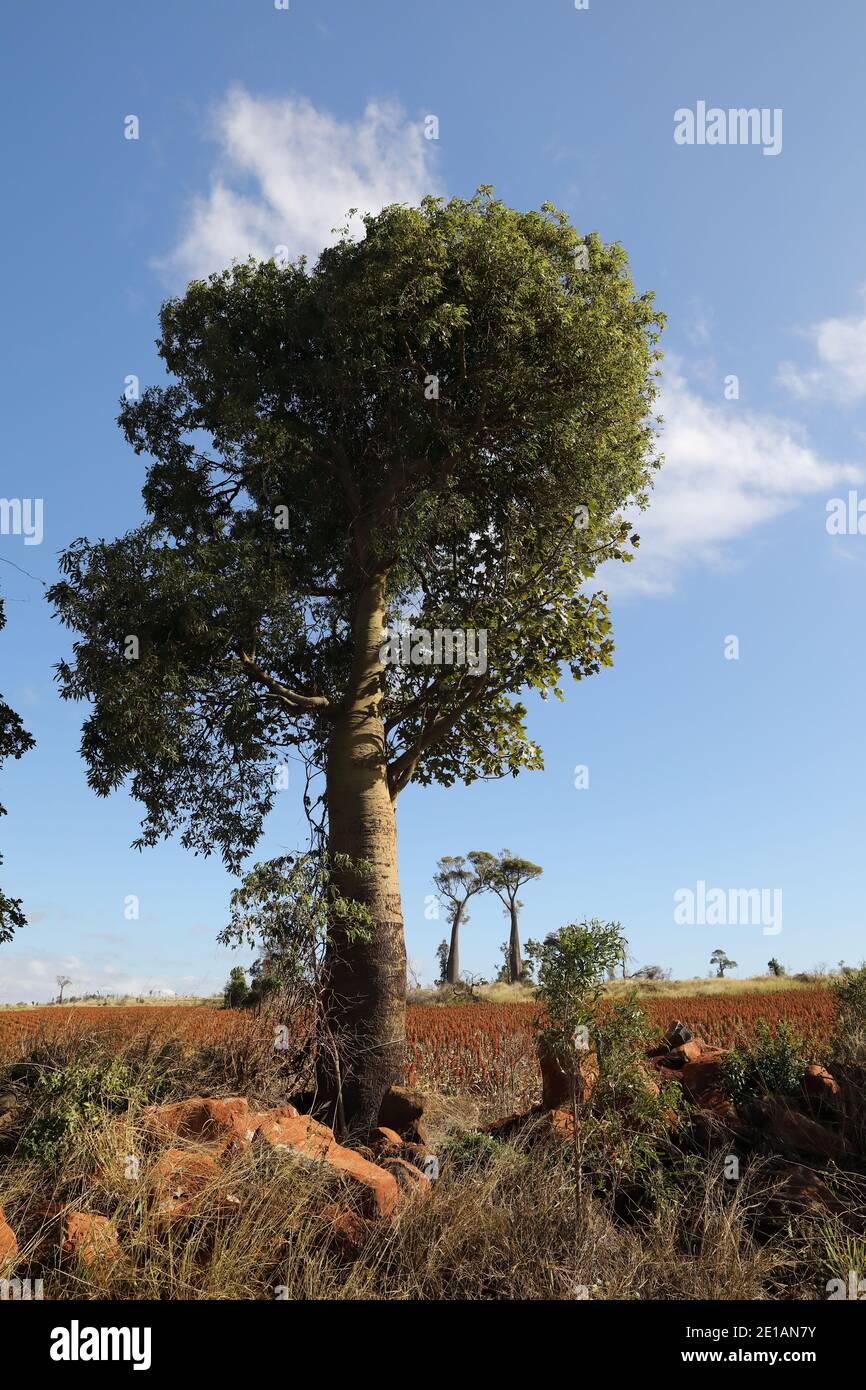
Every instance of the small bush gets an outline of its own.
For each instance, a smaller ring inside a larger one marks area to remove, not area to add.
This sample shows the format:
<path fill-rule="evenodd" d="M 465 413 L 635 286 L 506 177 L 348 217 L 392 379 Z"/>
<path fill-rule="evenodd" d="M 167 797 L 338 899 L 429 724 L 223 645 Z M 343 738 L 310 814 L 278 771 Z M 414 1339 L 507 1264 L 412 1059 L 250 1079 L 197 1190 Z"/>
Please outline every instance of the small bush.
<path fill-rule="evenodd" d="M 233 967 L 223 992 L 224 1008 L 239 1008 L 244 1007 L 248 1000 L 250 992 L 245 972 L 242 967 Z"/>
<path fill-rule="evenodd" d="M 839 1007 L 840 1022 L 847 1027 L 855 1026 L 861 1028 L 866 1026 L 866 965 L 861 965 L 858 969 L 851 971 L 841 978 L 830 983 Z"/>
<path fill-rule="evenodd" d="M 722 1068 L 722 1087 L 731 1100 L 737 1103 L 762 1094 L 793 1094 L 798 1088 L 807 1062 L 806 1039 L 786 1022 L 782 1020 L 773 1031 L 764 1020 L 757 1020 L 753 1037 L 747 1044 L 739 1044 L 725 1057 Z"/>
<path fill-rule="evenodd" d="M 34 1086 L 34 1113 L 21 1139 L 20 1152 L 22 1157 L 53 1166 L 63 1157 L 80 1130 L 97 1123 L 107 1111 L 125 1111 L 133 1102 L 140 1103 L 148 1098 L 145 1089 L 137 1083 L 130 1068 L 117 1059 L 107 1063 L 84 1064 L 76 1063 L 39 1073 Z"/>
<path fill-rule="evenodd" d="M 503 1143 L 490 1134 L 478 1130 L 467 1132 L 454 1139 L 449 1140 L 440 1147 L 440 1156 L 454 1174 L 462 1174 L 472 1169 L 483 1169 L 502 1152 Z"/>

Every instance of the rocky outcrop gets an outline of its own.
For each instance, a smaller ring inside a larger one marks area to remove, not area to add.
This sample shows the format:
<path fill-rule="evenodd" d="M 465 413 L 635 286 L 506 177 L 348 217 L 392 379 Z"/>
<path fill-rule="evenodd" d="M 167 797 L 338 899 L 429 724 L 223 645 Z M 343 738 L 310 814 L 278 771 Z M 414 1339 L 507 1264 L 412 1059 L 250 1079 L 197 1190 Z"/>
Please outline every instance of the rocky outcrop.
<path fill-rule="evenodd" d="M 760 1216 L 763 1223 L 773 1227 L 782 1227 L 793 1217 L 808 1215 L 819 1217 L 829 1214 L 843 1214 L 847 1205 L 837 1198 L 820 1175 L 808 1168 L 797 1164 L 786 1164 L 777 1175 L 779 1180 L 760 1210 Z"/>
<path fill-rule="evenodd" d="M 315 1161 L 324 1161 L 336 1142 L 332 1130 L 308 1116 L 288 1115 L 281 1112 L 267 1112 L 257 1117 L 258 1122 L 253 1132 L 253 1142 L 255 1146 L 290 1152 Z"/>
<path fill-rule="evenodd" d="M 723 1050 L 710 1046 L 700 1036 L 695 1036 L 679 1021 L 674 1021 L 660 1044 L 646 1053 L 649 1065 L 655 1068 L 659 1082 L 676 1082 L 681 1085 L 685 1098 L 702 1114 L 704 1127 L 711 1130 L 721 1125 L 732 1127 L 737 1121 L 737 1110 L 722 1088 Z"/>
<path fill-rule="evenodd" d="M 147 1138 L 157 1144 L 173 1139 L 216 1144 L 224 1147 L 233 1142 L 244 1144 L 250 1142 L 261 1116 L 251 1112 L 247 1101 L 241 1097 L 221 1098 L 206 1098 L 195 1096 L 176 1103 L 149 1107 L 143 1111 L 141 1118 L 142 1127 Z M 296 1113 L 293 1107 L 284 1107 Z"/>
<path fill-rule="evenodd" d="M 423 1096 L 396 1087 L 386 1099 L 385 1114 L 401 1128 L 383 1125 L 377 1134 L 383 1158 L 387 1152 L 389 1163 L 378 1162 L 337 1142 L 331 1129 L 309 1116 L 301 1116 L 294 1106 L 286 1105 L 262 1112 L 252 1111 L 244 1098 L 219 1099 L 196 1097 L 169 1105 L 150 1107 L 141 1118 L 148 1141 L 189 1141 L 205 1151 L 195 1153 L 172 1146 L 164 1153 L 155 1168 L 161 1216 L 171 1220 L 191 1213 L 202 1191 L 211 1185 L 213 1202 L 222 1210 L 237 1201 L 218 1186 L 218 1158 L 227 1159 L 248 1147 L 292 1154 L 301 1160 L 325 1166 L 348 1185 L 354 1205 L 366 1218 L 391 1217 L 404 1197 L 429 1191 L 429 1183 L 414 1162 L 419 1143 L 402 1138 L 406 1132 L 414 1136 L 422 1132 Z"/>
<path fill-rule="evenodd" d="M 332 1241 L 344 1259 L 349 1260 L 356 1259 L 376 1228 L 376 1223 L 357 1212 L 341 1208 L 334 1203 L 322 1209 L 321 1216 L 327 1237 Z"/>
<path fill-rule="evenodd" d="M 790 1150 L 821 1159 L 839 1161 L 851 1153 L 850 1145 L 840 1132 L 820 1120 L 832 1120 L 841 1109 L 841 1092 L 838 1083 L 824 1067 L 812 1063 L 806 1068 L 800 1086 L 802 1105 L 812 1113 L 803 1113 L 794 1097 L 763 1096 L 735 1107 L 724 1090 L 725 1050 L 709 1046 L 700 1037 L 693 1037 L 679 1021 L 671 1024 L 662 1043 L 648 1052 L 646 1057 L 660 1079 L 679 1081 L 687 1100 L 699 1111 L 707 1123 L 716 1122 L 746 1133 L 753 1145 L 769 1140 L 783 1151 Z"/>
<path fill-rule="evenodd" d="M 224 1187 L 223 1174 L 214 1157 L 208 1154 L 170 1147 L 162 1153 L 152 1172 L 156 1216 L 161 1223 L 169 1223 L 186 1219 L 205 1207 L 211 1214 L 233 1212 L 241 1207 L 240 1199 Z"/>
<path fill-rule="evenodd" d="M 6 1221 L 4 1210 L 0 1207 L 0 1270 L 7 1263 L 12 1262 L 18 1254 L 18 1245 L 16 1237 L 13 1231 Z"/>
<path fill-rule="evenodd" d="M 841 1089 L 838 1083 L 826 1068 L 815 1063 L 807 1067 L 801 1082 L 801 1091 L 811 1110 L 817 1115 L 836 1113 L 841 1107 Z"/>
<path fill-rule="evenodd" d="M 121 1257 L 121 1249 L 116 1232 L 110 1220 L 106 1216 L 79 1211 L 68 1211 L 62 1217 L 60 1249 L 65 1256 L 81 1261 L 88 1268 L 104 1261 L 114 1261 Z"/>
<path fill-rule="evenodd" d="M 838 1161 L 850 1155 L 851 1147 L 846 1139 L 840 1133 L 792 1108 L 786 1101 L 777 1097 L 766 1097 L 755 1101 L 748 1107 L 747 1118 L 752 1125 L 776 1144 L 826 1160 Z"/>
<path fill-rule="evenodd" d="M 395 1132 L 404 1140 L 426 1146 L 428 1141 L 423 1119 L 425 1106 L 425 1098 L 421 1092 L 415 1089 L 399 1086 L 392 1086 L 385 1094 L 381 1103 L 378 1119 L 379 1126 L 390 1129 Z"/>
<path fill-rule="evenodd" d="M 576 1088 L 577 1102 L 584 1102 L 589 1099 L 598 1078 L 598 1064 L 595 1054 L 590 1051 L 576 1051 L 573 1073 L 566 1069 L 542 1037 L 538 1042 L 537 1051 L 542 1081 L 542 1107 L 551 1111 L 572 1105 L 572 1087 Z"/>
<path fill-rule="evenodd" d="M 416 1092 L 391 1096 L 385 1113 L 399 1124 L 403 1132 L 386 1125 L 376 1132 L 370 1158 L 337 1142 L 332 1130 L 289 1105 L 256 1112 L 243 1097 L 213 1098 L 194 1096 L 179 1102 L 149 1107 L 141 1114 L 141 1129 L 151 1154 L 145 1177 L 149 1184 L 156 1227 L 163 1228 L 193 1217 L 231 1216 L 243 1207 L 243 1198 L 232 1191 L 231 1162 L 243 1151 L 283 1152 L 320 1167 L 344 1184 L 347 1206 L 331 1204 L 323 1213 L 329 1233 L 347 1258 L 355 1257 L 377 1222 L 393 1216 L 404 1203 L 429 1195 L 430 1183 L 418 1162 L 429 1154 L 417 1136 L 422 1133 L 423 1098 Z M 97 1261 L 119 1259 L 123 1253 L 112 1222 L 104 1215 L 69 1209 L 61 1203 L 51 1202 L 30 1209 L 29 1216 L 42 1224 L 35 1234 L 41 1259 L 50 1259 L 52 1249 L 92 1267 Z M 0 1208 L 0 1272 L 18 1256 L 18 1240 Z"/>
<path fill-rule="evenodd" d="M 379 1165 L 395 1178 L 399 1191 L 406 1196 L 415 1197 L 428 1195 L 430 1187 L 430 1181 L 416 1165 L 399 1156 L 389 1156 L 380 1157 Z"/>

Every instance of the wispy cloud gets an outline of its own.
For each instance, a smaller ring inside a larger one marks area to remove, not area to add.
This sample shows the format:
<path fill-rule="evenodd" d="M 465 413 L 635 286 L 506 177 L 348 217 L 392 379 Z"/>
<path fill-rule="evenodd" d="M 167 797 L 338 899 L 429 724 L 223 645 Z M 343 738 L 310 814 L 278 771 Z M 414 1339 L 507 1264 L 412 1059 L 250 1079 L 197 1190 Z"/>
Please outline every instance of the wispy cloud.
<path fill-rule="evenodd" d="M 2 979 L 0 983 L 0 1003 L 36 1002 L 46 1002 L 57 995 L 56 979 L 58 975 L 68 976 L 73 983 L 65 989 L 65 996 L 98 993 L 117 995 L 168 995 L 176 993 L 212 993 L 219 989 L 219 980 L 216 976 L 207 978 L 186 975 L 173 978 L 165 974 L 148 975 L 119 964 L 103 963 L 97 966 L 74 955 L 29 956 L 6 949 L 4 953 Z"/>
<path fill-rule="evenodd" d="M 684 571 L 695 566 L 721 566 L 734 560 L 738 546 L 758 528 L 792 510 L 808 495 L 820 494 L 843 483 L 857 483 L 864 477 L 864 469 L 821 458 L 800 425 L 773 415 L 746 411 L 735 401 L 711 402 L 692 391 L 677 362 L 670 359 L 658 410 L 665 420 L 659 447 L 665 462 L 656 478 L 649 509 L 634 520 L 642 541 L 633 564 L 606 566 L 604 580 L 612 593 L 662 594 L 672 592 Z"/>
<path fill-rule="evenodd" d="M 866 398 L 866 286 L 859 291 L 864 307 L 846 317 L 828 317 L 804 331 L 812 343 L 817 360 L 805 368 L 787 360 L 779 365 L 777 377 L 779 383 L 799 399 L 828 399 L 849 405 Z"/>
<path fill-rule="evenodd" d="M 302 97 L 258 98 L 236 85 L 213 114 L 213 130 L 220 150 L 209 193 L 196 199 L 189 211 L 177 247 L 158 264 L 173 280 L 200 277 L 225 268 L 235 258 L 274 256 L 276 247 L 286 246 L 292 259 L 302 252 L 313 257 L 333 239 L 332 230 L 346 224 L 348 211 L 374 212 L 391 202 L 416 203 L 426 193 L 436 191 L 434 143 L 425 139 L 422 119 L 412 120 L 394 103 L 370 101 L 357 121 L 342 121 Z"/>
<path fill-rule="evenodd" d="M 413 203 L 437 186 L 433 143 L 425 140 L 422 120 L 411 120 L 394 104 L 371 101 L 356 121 L 342 121 L 302 97 L 259 98 L 235 86 L 214 113 L 213 126 L 219 152 L 209 191 L 190 208 L 176 248 L 161 264 L 174 279 L 204 275 L 248 254 L 269 258 L 283 245 L 293 257 L 303 252 L 313 257 L 333 239 L 333 229 L 346 223 L 349 208 L 372 212 L 393 201 Z M 737 402 L 713 402 L 691 389 L 677 361 L 669 359 L 660 409 L 666 420 L 661 445 L 666 461 L 657 479 L 649 512 L 635 519 L 643 543 L 632 566 L 610 566 L 603 577 L 613 593 L 670 593 L 688 567 L 730 563 L 740 543 L 759 527 L 793 509 L 806 496 L 863 478 L 861 469 L 822 458 L 799 425 L 775 415 L 747 411 Z M 779 373 L 798 396 L 832 391 L 849 400 L 866 393 L 866 309 L 861 318 L 829 319 L 812 330 L 819 365 L 804 371 L 784 363 Z M 696 305 L 691 333 L 695 346 L 707 347 L 711 334 L 706 314 Z"/>

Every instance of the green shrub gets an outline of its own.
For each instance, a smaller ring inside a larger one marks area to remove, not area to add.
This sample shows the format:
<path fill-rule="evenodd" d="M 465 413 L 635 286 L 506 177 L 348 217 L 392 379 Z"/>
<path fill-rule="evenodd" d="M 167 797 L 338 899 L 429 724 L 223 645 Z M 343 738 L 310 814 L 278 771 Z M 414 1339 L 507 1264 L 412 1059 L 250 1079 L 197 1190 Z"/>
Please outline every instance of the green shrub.
<path fill-rule="evenodd" d="M 84 1064 L 79 1062 L 40 1072 L 33 1088 L 34 1114 L 23 1135 L 19 1148 L 22 1156 L 48 1164 L 57 1163 L 80 1132 L 99 1121 L 106 1113 L 126 1110 L 133 1101 L 141 1102 L 149 1098 L 144 1088 L 136 1082 L 130 1067 L 116 1060 L 106 1063 Z"/>
<path fill-rule="evenodd" d="M 808 1058 L 805 1038 L 785 1021 L 780 1022 L 773 1031 L 762 1018 L 756 1023 L 753 1038 L 747 1043 L 738 1045 L 723 1059 L 721 1080 L 722 1088 L 731 1100 L 736 1103 L 763 1094 L 791 1094 L 798 1090 Z"/>
<path fill-rule="evenodd" d="M 235 967 L 230 971 L 230 975 L 223 992 L 224 1008 L 241 1008 L 246 1004 L 250 991 L 245 972 L 242 967 Z"/>
<path fill-rule="evenodd" d="M 858 969 L 850 971 L 842 978 L 832 981 L 831 985 L 839 1007 L 840 1020 L 846 1026 L 854 1025 L 858 1027 L 866 1027 L 866 965 L 861 965 Z"/>
<path fill-rule="evenodd" d="M 440 1147 L 440 1157 L 455 1174 L 462 1174 L 474 1168 L 483 1170 L 503 1150 L 503 1142 L 491 1135 L 482 1131 L 470 1131 L 456 1138 L 448 1140 Z"/>

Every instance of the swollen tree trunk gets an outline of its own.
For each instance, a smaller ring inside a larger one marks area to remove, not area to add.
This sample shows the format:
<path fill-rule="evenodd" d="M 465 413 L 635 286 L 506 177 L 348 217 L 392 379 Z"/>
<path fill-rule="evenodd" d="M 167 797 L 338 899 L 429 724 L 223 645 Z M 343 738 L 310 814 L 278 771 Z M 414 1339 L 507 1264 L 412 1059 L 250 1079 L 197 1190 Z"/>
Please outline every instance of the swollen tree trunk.
<path fill-rule="evenodd" d="M 446 968 L 446 982 L 453 985 L 459 982 L 460 973 L 459 952 L 459 931 L 466 903 L 456 903 L 452 925 L 450 947 Z"/>
<path fill-rule="evenodd" d="M 518 927 L 518 916 L 516 904 L 512 900 L 510 907 L 511 927 L 508 957 L 508 970 L 510 983 L 516 983 L 522 976 L 523 968 Z"/>
<path fill-rule="evenodd" d="M 356 655 L 352 683 L 353 697 L 334 726 L 328 748 L 326 790 L 330 854 L 337 891 L 366 908 L 370 925 L 360 928 L 336 916 L 331 922 L 326 953 L 323 1007 L 328 1038 L 319 1053 L 318 1090 L 338 1130 L 367 1130 L 377 1126 L 381 1101 L 388 1088 L 405 1080 L 406 961 L 397 866 L 395 813 L 388 786 L 384 728 L 379 714 L 381 665 L 378 657 L 383 621 L 383 582 L 376 580 L 362 594 L 356 625 Z M 336 866 L 334 856 L 347 856 L 351 866 Z M 359 861 L 368 861 L 369 872 L 359 867 Z"/>

